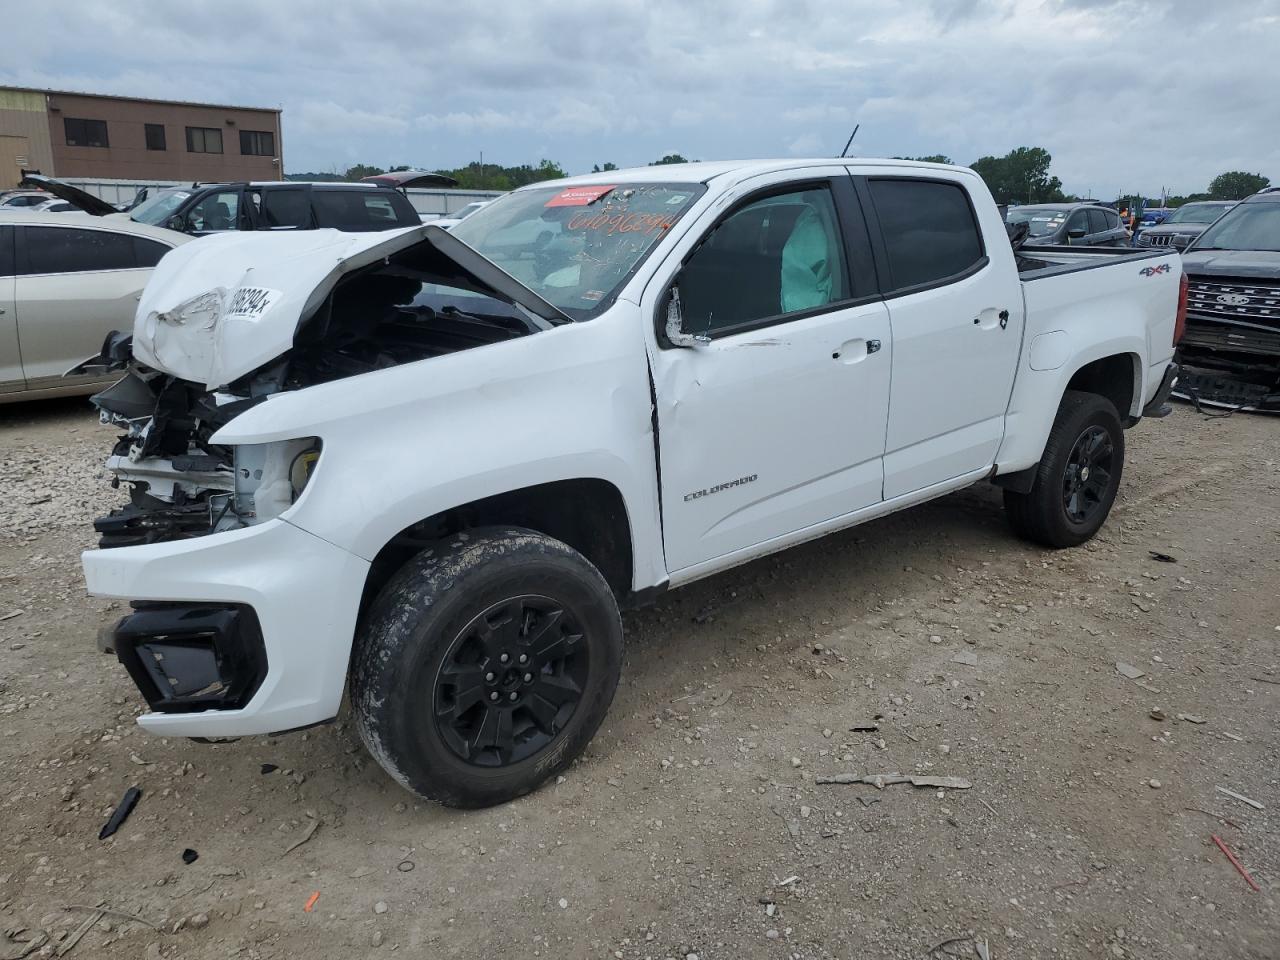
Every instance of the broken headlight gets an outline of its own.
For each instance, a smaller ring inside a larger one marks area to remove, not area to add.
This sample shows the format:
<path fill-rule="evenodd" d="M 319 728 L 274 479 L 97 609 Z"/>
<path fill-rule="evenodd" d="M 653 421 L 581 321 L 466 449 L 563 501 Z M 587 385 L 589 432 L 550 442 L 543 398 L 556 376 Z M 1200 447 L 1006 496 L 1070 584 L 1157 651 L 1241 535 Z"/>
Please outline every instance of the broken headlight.
<path fill-rule="evenodd" d="M 300 495 L 310 479 L 320 455 L 320 442 L 317 437 L 261 444 L 242 444 L 234 447 L 234 496 L 235 512 L 241 521 L 251 524 L 274 518 L 287 510 Z"/>
<path fill-rule="evenodd" d="M 176 326 L 190 325 L 202 329 L 210 329 L 216 325 L 221 315 L 223 306 L 223 291 L 213 290 L 185 301 L 171 310 L 156 314 L 157 320 Z"/>

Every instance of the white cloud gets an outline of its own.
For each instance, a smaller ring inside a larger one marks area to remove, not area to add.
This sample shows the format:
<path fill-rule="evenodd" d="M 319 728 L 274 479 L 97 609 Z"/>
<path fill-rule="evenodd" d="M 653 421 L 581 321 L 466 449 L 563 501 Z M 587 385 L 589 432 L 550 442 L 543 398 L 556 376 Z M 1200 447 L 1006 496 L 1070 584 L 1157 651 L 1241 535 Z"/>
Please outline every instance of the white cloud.
<path fill-rule="evenodd" d="M 507 164 L 553 159 L 575 172 L 597 163 L 642 164 L 671 151 L 705 159 L 781 153 L 834 153 L 860 122 L 854 152 L 863 155 L 946 154 L 963 163 L 1023 145 L 1045 146 L 1067 188 L 1103 196 L 1122 190 L 1197 190 L 1226 168 L 1258 170 L 1280 181 L 1280 142 L 1272 134 L 1280 110 L 1267 95 L 1280 84 L 1280 2 L 1268 0 L 1169 3 L 1165 0 L 941 0 L 896 4 L 875 0 L 620 0 L 603 8 L 593 0 L 562 0 L 554 6 L 503 0 L 425 10 L 414 0 L 375 0 L 321 9 L 300 0 L 221 0 L 217 21 L 255 26 L 234 32 L 234 42 L 213 42 L 210 23 L 169 0 L 133 0 L 126 11 L 85 0 L 29 6 L 6 26 L 1 81 L 135 95 L 283 106 L 284 150 L 291 170 L 326 169 L 358 159 L 435 167 L 460 165 L 479 154 Z"/>

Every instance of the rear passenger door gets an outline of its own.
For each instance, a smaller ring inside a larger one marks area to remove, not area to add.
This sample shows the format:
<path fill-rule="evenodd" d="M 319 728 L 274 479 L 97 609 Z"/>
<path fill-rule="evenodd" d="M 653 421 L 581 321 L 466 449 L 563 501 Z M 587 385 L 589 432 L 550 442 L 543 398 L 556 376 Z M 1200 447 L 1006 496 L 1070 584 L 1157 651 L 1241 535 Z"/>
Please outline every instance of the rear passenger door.
<path fill-rule="evenodd" d="M 156 241 L 103 229 L 26 225 L 16 228 L 18 273 L 15 289 L 18 334 L 22 347 L 22 364 L 28 390 L 68 385 L 75 381 L 61 375 L 78 362 L 96 353 L 111 330 L 132 330 L 137 301 L 155 263 L 171 248 Z"/>
<path fill-rule="evenodd" d="M 890 500 L 991 466 L 999 445 L 1021 344 L 1023 310 L 1020 285 L 1011 255 L 988 257 L 983 235 L 1005 241 L 1003 223 L 985 190 L 971 196 L 964 179 L 933 179 L 870 176 L 856 180 L 871 224 L 880 282 L 888 306 L 893 339 L 893 363 L 884 465 L 884 497 Z"/>
<path fill-rule="evenodd" d="M 0 225 L 0 394 L 21 391 L 25 386 L 25 379 L 22 370 L 17 328 L 17 312 L 14 298 L 16 285 L 14 251 L 14 227 Z"/>
<path fill-rule="evenodd" d="M 1100 208 L 1087 210 L 1089 222 L 1089 230 L 1088 245 L 1109 245 L 1114 242 L 1116 236 L 1112 232 L 1112 226 L 1107 217 L 1107 212 Z M 1118 219 L 1115 224 L 1118 226 Z"/>

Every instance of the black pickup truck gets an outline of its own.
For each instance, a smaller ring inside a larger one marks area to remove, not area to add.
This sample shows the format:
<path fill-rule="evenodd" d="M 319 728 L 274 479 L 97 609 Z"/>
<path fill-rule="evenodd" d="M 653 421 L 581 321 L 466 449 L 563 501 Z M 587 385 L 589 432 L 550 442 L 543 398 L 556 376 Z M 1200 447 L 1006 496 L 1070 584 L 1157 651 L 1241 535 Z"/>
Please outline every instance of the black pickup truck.
<path fill-rule="evenodd" d="M 1183 268 L 1189 279 L 1187 325 L 1178 350 L 1182 371 L 1174 394 L 1194 402 L 1235 409 L 1280 413 L 1280 190 L 1272 189 L 1250 196 L 1217 220 L 1183 254 Z"/>

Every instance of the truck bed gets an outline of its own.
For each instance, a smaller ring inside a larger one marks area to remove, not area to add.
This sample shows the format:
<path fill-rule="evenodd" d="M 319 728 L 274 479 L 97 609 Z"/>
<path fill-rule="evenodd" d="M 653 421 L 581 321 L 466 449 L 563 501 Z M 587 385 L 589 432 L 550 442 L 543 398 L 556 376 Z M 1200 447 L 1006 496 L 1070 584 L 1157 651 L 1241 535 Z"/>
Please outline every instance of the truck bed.
<path fill-rule="evenodd" d="M 1143 249 L 1124 247 L 1098 247 L 1084 248 L 1065 246 L 1040 246 L 1024 245 L 1016 251 L 1019 277 L 1026 282 L 1067 273 L 1093 269 L 1123 261 L 1130 262 L 1167 257 L 1169 250 Z"/>

